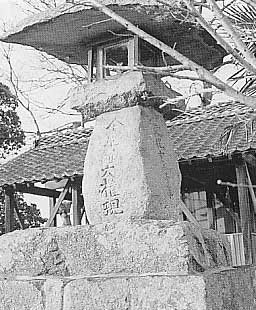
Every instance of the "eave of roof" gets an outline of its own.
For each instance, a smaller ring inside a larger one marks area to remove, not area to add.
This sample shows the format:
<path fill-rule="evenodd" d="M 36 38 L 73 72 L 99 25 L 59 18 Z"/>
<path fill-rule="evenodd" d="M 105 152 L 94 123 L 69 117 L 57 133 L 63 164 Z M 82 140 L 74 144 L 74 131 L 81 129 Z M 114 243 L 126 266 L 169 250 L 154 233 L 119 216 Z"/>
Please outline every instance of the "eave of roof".
<path fill-rule="evenodd" d="M 47 136 L 41 139 L 38 146 L 32 148 L 19 156 L 0 166 L 0 186 L 15 184 L 43 182 L 54 180 L 58 180 L 69 177 L 83 175 L 83 164 L 89 141 L 91 130 L 85 129 L 65 132 L 55 133 L 53 135 Z"/>

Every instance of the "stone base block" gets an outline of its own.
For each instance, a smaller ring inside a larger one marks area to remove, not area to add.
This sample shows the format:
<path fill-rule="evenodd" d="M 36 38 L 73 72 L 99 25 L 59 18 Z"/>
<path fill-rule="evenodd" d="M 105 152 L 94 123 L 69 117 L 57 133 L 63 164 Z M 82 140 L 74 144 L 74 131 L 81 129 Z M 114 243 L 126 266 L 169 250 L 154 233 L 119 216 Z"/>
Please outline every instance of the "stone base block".
<path fill-rule="evenodd" d="M 1 280 L 0 283 L 0 310 L 5 310 L 9 309 L 14 310 L 44 310 L 44 303 L 42 293 L 40 289 L 42 283 L 37 281 L 26 282 L 5 280 Z"/>
<path fill-rule="evenodd" d="M 256 304 L 254 300 L 255 295 L 252 283 L 252 275 L 250 270 L 231 271 L 219 272 L 209 274 L 178 276 L 143 276 L 131 278 L 95 280 L 94 281 L 82 280 L 77 280 L 66 285 L 64 292 L 64 310 L 78 310 L 82 309 L 91 310 L 101 309 L 108 310 L 166 310 L 249 310 L 256 309 Z"/>
<path fill-rule="evenodd" d="M 141 221 L 102 224 L 93 226 L 82 226 L 41 229 L 31 229 L 9 233 L 0 237 L 0 275 L 4 276 L 27 275 L 33 276 L 42 275 L 59 275 L 59 276 L 104 274 L 113 273 L 134 273 L 165 272 L 173 274 L 190 274 L 194 272 L 202 272 L 209 269 L 229 265 L 229 245 L 221 235 L 214 231 L 202 230 L 187 222 L 173 223 L 169 221 L 139 220 Z"/>
<path fill-rule="evenodd" d="M 11 279 L 0 279 L 0 310 L 58 310 L 63 310 L 63 298 L 64 286 L 67 281 L 56 278 L 48 278 L 50 279 L 43 278 L 39 279 L 31 278 L 26 278 L 20 279 L 19 277 Z"/>
<path fill-rule="evenodd" d="M 177 275 L 175 276 L 166 274 L 114 275 L 85 277 L 80 277 L 56 279 L 47 277 L 35 279 L 23 278 L 23 280 L 18 279 L 8 280 L 0 280 L 0 310 L 85 310 L 97 310 L 101 309 L 108 310 L 202 310 L 251 310 L 256 309 L 254 288 L 255 278 L 255 269 L 251 268 L 240 268 L 238 269 L 217 271 L 210 273 L 203 273 L 195 275 Z"/>

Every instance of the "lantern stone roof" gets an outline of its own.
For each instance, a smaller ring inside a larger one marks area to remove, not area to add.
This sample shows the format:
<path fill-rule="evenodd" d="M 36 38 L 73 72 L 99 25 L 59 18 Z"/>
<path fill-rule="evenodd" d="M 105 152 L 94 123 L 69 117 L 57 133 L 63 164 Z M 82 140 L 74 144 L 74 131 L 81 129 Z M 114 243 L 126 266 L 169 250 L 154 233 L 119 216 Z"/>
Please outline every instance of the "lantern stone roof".
<path fill-rule="evenodd" d="M 237 152 L 256 152 L 256 111 L 241 104 L 229 102 L 207 106 L 206 108 L 197 108 L 184 113 L 172 120 L 167 122 L 168 129 L 170 134 L 170 143 L 173 143 L 175 151 L 176 151 L 180 162 L 185 161 L 204 159 L 208 157 L 215 158 L 219 158 Z M 54 133 L 43 137 L 39 140 L 36 146 L 6 163 L 0 166 L 0 186 L 9 185 L 17 183 L 26 183 L 45 182 L 69 177 L 82 176 L 84 161 L 92 129 L 77 128 Z"/>
<path fill-rule="evenodd" d="M 43 51 L 69 63 L 83 64 L 87 64 L 87 51 L 91 47 L 110 40 L 120 38 L 119 34 L 127 33 L 124 27 L 98 10 L 88 6 L 88 2 L 82 0 L 78 4 L 66 3 L 56 8 L 35 14 L 21 22 L 19 25 L 7 32 L 0 39 L 2 41 L 10 43 L 16 43 L 31 46 L 39 50 Z M 101 2 L 123 17 L 124 17 L 150 34 L 155 36 L 170 46 L 175 46 L 176 49 L 196 62 L 205 66 L 209 69 L 213 68 L 219 64 L 225 54 L 225 52 L 214 40 L 209 34 L 194 24 L 192 17 L 188 17 L 186 11 L 179 6 L 179 1 L 174 0 L 169 2 L 174 8 L 167 7 L 154 0 L 105 0 Z M 170 60 L 168 64 L 172 64 Z"/>
<path fill-rule="evenodd" d="M 168 86 L 164 83 L 155 74 L 145 74 L 139 71 L 130 71 L 114 76 L 110 79 L 106 80 L 105 79 L 92 83 L 72 88 L 69 94 L 69 107 L 83 113 L 86 120 L 94 119 L 94 118 L 103 113 L 118 110 L 122 108 L 138 105 L 143 105 L 152 106 L 157 109 L 163 114 L 165 119 L 171 119 L 178 114 L 171 108 L 177 108 L 180 110 L 185 110 L 185 101 L 181 100 L 172 106 L 168 105 L 160 110 L 158 107 L 168 98 L 173 98 L 181 96 L 181 94 L 172 89 L 168 83 Z"/>

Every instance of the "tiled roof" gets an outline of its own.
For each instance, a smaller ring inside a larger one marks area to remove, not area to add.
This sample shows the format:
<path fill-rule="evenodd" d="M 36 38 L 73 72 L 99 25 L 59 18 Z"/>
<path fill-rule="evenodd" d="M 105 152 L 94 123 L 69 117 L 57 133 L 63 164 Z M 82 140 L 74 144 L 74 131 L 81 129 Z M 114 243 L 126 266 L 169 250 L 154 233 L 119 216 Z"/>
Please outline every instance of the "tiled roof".
<path fill-rule="evenodd" d="M 236 151 L 244 151 L 252 149 L 256 149 L 256 122 L 253 121 L 256 119 L 256 111 L 242 104 L 230 102 L 211 105 L 205 108 L 197 108 L 182 114 L 168 124 L 170 132 L 171 140 L 173 141 L 174 147 L 178 155 L 179 160 L 185 159 L 186 160 L 194 158 L 217 157 L 232 153 Z"/>
<path fill-rule="evenodd" d="M 63 132 L 57 132 L 49 136 L 46 136 L 40 139 L 36 147 L 33 148 L 6 163 L 0 167 L 0 186 L 7 184 L 30 182 L 45 181 L 83 174 L 83 164 L 91 132 L 91 130 L 85 129 L 78 129 L 74 130 L 70 130 Z"/>
<path fill-rule="evenodd" d="M 173 120 L 167 123 L 170 134 L 170 138 L 178 155 L 179 160 L 188 160 L 193 158 L 216 157 L 237 151 L 243 151 L 251 149 L 256 149 L 256 121 L 256 111 L 238 103 L 222 103 L 217 105 L 212 105 L 204 109 L 195 109 L 180 115 Z M 87 129 L 76 129 L 55 133 L 49 136 L 42 137 L 37 146 L 15 158 L 0 167 L 0 186 L 8 184 L 28 182 L 45 181 L 83 174 L 83 165 L 91 131 Z M 233 128 L 232 135 L 228 129 Z M 226 133 L 223 139 L 220 138 Z"/>

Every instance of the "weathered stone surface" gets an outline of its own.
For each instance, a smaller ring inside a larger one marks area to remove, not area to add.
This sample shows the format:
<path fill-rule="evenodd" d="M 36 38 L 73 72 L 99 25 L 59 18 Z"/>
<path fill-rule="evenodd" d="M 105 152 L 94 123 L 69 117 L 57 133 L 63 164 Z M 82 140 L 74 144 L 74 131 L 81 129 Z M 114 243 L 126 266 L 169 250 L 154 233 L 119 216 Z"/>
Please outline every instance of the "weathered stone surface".
<path fill-rule="evenodd" d="M 42 288 L 43 292 L 43 296 L 45 296 L 45 310 L 63 310 L 63 298 L 65 282 L 60 279 L 56 277 L 55 278 L 47 279 L 44 284 Z"/>
<path fill-rule="evenodd" d="M 217 309 L 228 310 L 234 309 L 249 310 L 256 309 L 256 305 L 255 282 L 256 279 L 255 274 L 255 267 L 240 267 L 232 270 L 212 273 L 205 276 L 206 294 L 206 299 L 208 307 L 207 309 L 213 310 Z"/>
<path fill-rule="evenodd" d="M 56 275 L 63 276 L 83 274 L 87 275 L 96 274 L 129 272 L 133 273 L 162 272 L 187 274 L 196 271 L 200 272 L 213 267 L 224 266 L 228 265 L 228 245 L 216 231 L 202 230 L 207 253 L 204 252 L 198 232 L 198 228 L 187 222 L 183 222 L 174 224 L 169 221 L 146 221 L 111 223 L 92 226 L 82 226 L 44 229 L 31 229 L 9 233 L 0 237 L 0 275 Z"/>
<path fill-rule="evenodd" d="M 246 270 L 229 270 L 207 274 L 196 275 L 172 276 L 167 275 L 149 276 L 143 276 L 99 279 L 89 280 L 85 279 L 73 281 L 65 286 L 64 293 L 64 310 L 94 310 L 98 309 L 111 310 L 129 309 L 130 310 L 211 310 L 251 310 L 256 309 L 256 306 L 254 298 L 255 294 L 253 290 L 252 272 L 249 268 Z"/>
<path fill-rule="evenodd" d="M 11 280 L 0 280 L 0 310 L 45 310 L 44 294 L 42 294 L 41 288 L 43 284 L 42 281 L 31 281 L 27 282 Z"/>
<path fill-rule="evenodd" d="M 169 88 L 162 82 L 160 78 L 153 74 L 144 74 L 138 71 L 131 71 L 113 77 L 107 80 L 101 80 L 94 83 L 88 84 L 74 88 L 69 92 L 69 101 L 70 107 L 82 112 L 87 119 L 92 119 L 101 114 L 107 112 L 119 110 L 122 108 L 130 107 L 138 105 L 147 106 L 151 106 L 157 109 L 163 114 L 165 118 L 170 119 L 175 116 L 175 112 L 172 112 L 169 105 L 159 110 L 159 105 L 161 105 L 166 98 L 174 98 L 182 95 L 181 94 Z M 185 105 L 184 100 L 180 100 L 175 107 L 181 110 L 185 110 Z"/>
<path fill-rule="evenodd" d="M 83 192 L 87 215 L 90 223 L 95 224 L 106 222 L 121 221 L 129 219 L 153 219 L 178 221 L 180 199 L 180 186 L 181 178 L 176 156 L 173 150 L 165 123 L 161 115 L 153 109 L 137 106 L 103 114 L 97 118 L 95 127 L 90 139 L 85 161 L 83 184 Z"/>
<path fill-rule="evenodd" d="M 0 279 L 0 310 L 97 310 L 101 309 L 108 310 L 186 310 L 251 310 L 256 309 L 255 296 L 255 267 L 245 267 L 234 269 L 224 269 L 192 275 L 171 275 L 166 273 L 146 274 L 112 274 L 101 276 L 56 277 L 42 276 L 38 278 L 23 277 L 23 281 L 19 278 L 7 280 Z"/>

